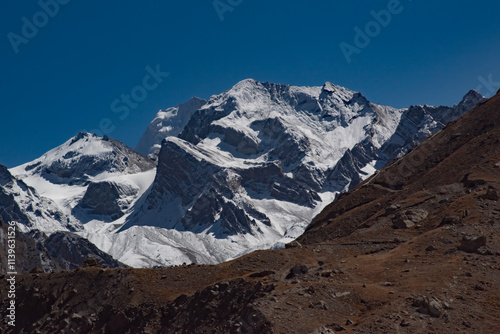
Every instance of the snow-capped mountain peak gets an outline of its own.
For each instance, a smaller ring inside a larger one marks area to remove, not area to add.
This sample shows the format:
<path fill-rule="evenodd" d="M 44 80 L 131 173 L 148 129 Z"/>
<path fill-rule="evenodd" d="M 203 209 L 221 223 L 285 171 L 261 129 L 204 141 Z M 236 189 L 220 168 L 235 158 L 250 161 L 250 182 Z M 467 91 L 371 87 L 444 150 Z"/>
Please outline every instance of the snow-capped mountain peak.
<path fill-rule="evenodd" d="M 201 108 L 208 101 L 195 97 L 187 101 L 174 107 L 159 111 L 144 133 L 135 149 L 139 153 L 150 157 L 156 159 L 163 139 L 169 136 L 176 136 L 180 133 L 195 111 Z"/>
<path fill-rule="evenodd" d="M 120 142 L 106 136 L 100 137 L 94 134 L 81 132 L 61 145 L 49 151 L 39 158 L 31 162 L 12 169 L 13 174 L 22 178 L 33 175 L 37 175 L 42 177 L 48 181 L 55 184 L 83 184 L 96 179 L 105 177 L 112 174 L 132 174 L 146 171 L 154 168 L 154 163 L 149 159 L 138 154 Z"/>
<path fill-rule="evenodd" d="M 109 221 L 121 217 L 150 185 L 152 181 L 151 175 L 155 170 L 155 162 L 135 152 L 117 140 L 88 133 L 81 132 L 61 145 L 49 151 L 36 160 L 11 169 L 11 183 L 20 190 L 8 191 L 14 187 L 3 187 L 3 190 L 13 194 L 15 200 L 28 214 L 33 211 L 35 219 L 19 219 L 28 228 L 38 228 L 48 233 L 60 230 L 83 230 L 82 223 L 86 223 L 94 219 Z M 150 181 L 143 181 L 139 175 L 144 175 Z M 48 217 L 44 225 L 42 216 Z M 2 173 L 2 178 L 5 178 L 6 173 Z M 37 207 L 43 207 L 37 211 Z"/>

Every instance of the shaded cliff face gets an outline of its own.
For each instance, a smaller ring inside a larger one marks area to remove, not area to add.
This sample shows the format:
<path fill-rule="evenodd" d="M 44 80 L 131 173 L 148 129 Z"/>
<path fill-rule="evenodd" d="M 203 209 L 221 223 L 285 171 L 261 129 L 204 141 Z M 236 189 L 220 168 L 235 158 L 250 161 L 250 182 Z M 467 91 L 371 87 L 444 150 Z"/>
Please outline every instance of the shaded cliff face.
<path fill-rule="evenodd" d="M 54 272 L 64 270 L 71 270 L 75 269 L 83 263 L 86 259 L 91 258 L 95 259 L 97 264 L 110 268 L 125 267 L 124 265 L 115 260 L 109 255 L 101 251 L 94 245 L 87 240 L 75 234 L 68 232 L 56 232 L 48 236 L 41 232 L 37 231 L 32 231 L 28 233 L 22 233 L 16 226 L 15 242 L 16 240 L 16 271 L 19 273 L 27 273 L 31 271 L 38 270 L 41 272 Z M 7 271 L 7 266 L 8 246 L 6 241 L 9 232 L 7 223 L 4 223 L 0 218 L 0 274 L 5 274 Z"/>
<path fill-rule="evenodd" d="M 123 182 L 119 183 L 108 181 L 104 181 L 100 182 L 94 182 L 90 183 L 85 192 L 85 194 L 73 211 L 80 209 L 82 209 L 93 215 L 104 216 L 108 216 L 111 220 L 115 220 L 123 216 L 127 210 L 135 197 L 139 193 L 139 188 L 132 183 Z"/>
<path fill-rule="evenodd" d="M 199 232 L 209 228 L 207 233 L 213 232 L 219 237 L 243 233 L 252 233 L 261 224 L 271 226 L 270 219 L 249 200 L 245 201 L 246 196 L 250 191 L 255 199 L 275 199 L 306 207 L 313 208 L 320 199 L 318 194 L 285 173 L 278 161 L 259 163 L 248 160 L 241 160 L 232 165 L 230 160 L 226 159 L 227 165 L 221 164 L 220 158 L 215 155 L 205 155 L 205 160 L 198 160 L 199 156 L 207 153 L 192 145 L 172 138 L 164 143 L 160 152 L 156 178 L 151 191 L 144 205 L 150 208 L 160 207 L 170 201 L 179 201 L 179 207 L 166 213 L 166 217 L 174 223 L 165 224 L 166 219 L 159 217 L 159 221 L 152 223 L 157 226 Z M 140 213 L 130 224 L 151 224 L 147 216 Z"/>

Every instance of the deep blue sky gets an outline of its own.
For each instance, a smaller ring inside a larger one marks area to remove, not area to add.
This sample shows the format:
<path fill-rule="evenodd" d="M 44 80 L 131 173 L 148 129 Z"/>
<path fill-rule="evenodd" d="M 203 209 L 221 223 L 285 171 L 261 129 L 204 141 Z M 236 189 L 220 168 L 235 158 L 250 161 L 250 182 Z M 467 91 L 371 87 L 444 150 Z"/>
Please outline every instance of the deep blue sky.
<path fill-rule="evenodd" d="M 348 64 L 338 45 L 342 42 L 353 44 L 356 26 L 363 29 L 373 18 L 369 11 L 386 9 L 390 1 L 346 0 L 340 1 L 244 0 L 220 20 L 211 0 L 197 1 L 73 1 L 61 6 L 58 13 L 25 44 L 18 45 L 19 53 L 15 53 L 7 34 L 11 32 L 22 36 L 23 16 L 33 23 L 33 15 L 42 10 L 37 1 L 3 1 L 0 7 L 0 111 L 0 162 L 10 167 L 32 160 L 81 131 L 96 129 L 103 118 L 109 118 L 116 129 L 108 135 L 134 147 L 148 124 L 159 109 L 173 106 L 195 96 L 206 98 L 223 91 L 245 78 L 296 85 L 320 85 L 328 81 L 362 92 L 372 102 L 400 107 L 416 104 L 451 105 L 457 103 L 468 90 L 481 84 L 479 77 L 500 81 L 500 2 L 488 0 L 469 1 L 453 0 L 443 1 L 401 0 L 402 12 L 392 15 L 391 23 L 382 29 L 360 53 L 352 55 L 352 62 Z M 110 103 L 143 82 L 147 66 L 154 67 L 171 74 L 122 120 L 111 109 Z M 480 92 L 488 97 L 494 92 L 483 85 Z M 220 0 L 224 3 L 240 1 Z"/>

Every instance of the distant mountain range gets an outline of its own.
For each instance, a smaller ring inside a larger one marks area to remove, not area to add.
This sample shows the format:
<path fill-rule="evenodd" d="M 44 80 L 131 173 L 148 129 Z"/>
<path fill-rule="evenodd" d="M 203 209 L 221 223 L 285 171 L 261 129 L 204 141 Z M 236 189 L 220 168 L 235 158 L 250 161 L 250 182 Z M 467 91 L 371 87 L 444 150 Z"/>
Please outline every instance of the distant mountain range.
<path fill-rule="evenodd" d="M 484 99 L 478 92 L 471 91 L 454 107 L 413 106 L 403 109 L 373 104 L 360 93 L 329 83 L 316 87 L 301 87 L 259 82 L 249 79 L 240 82 L 224 93 L 213 96 L 207 101 L 195 98 L 176 107 L 160 111 L 148 127 L 134 151 L 116 140 L 82 132 L 36 160 L 11 169 L 0 168 L 0 215 L 5 220 L 17 220 L 23 233 L 38 230 L 49 234 L 59 231 L 71 231 L 92 242 L 100 249 L 125 264 L 137 267 L 163 266 L 184 263 L 215 263 L 225 261 L 257 249 L 278 248 L 300 236 L 313 218 L 340 194 L 352 188 L 394 159 L 402 156 L 423 140 L 470 110 Z"/>
<path fill-rule="evenodd" d="M 89 260 L 75 270 L 52 273 L 19 274 L 16 279 L 16 327 L 0 322 L 0 333 L 196 333 L 320 334 L 343 333 L 499 333 L 500 277 L 500 90 L 498 94 L 421 142 L 405 155 L 394 160 L 352 189 L 342 194 L 317 215 L 301 236 L 281 249 L 255 251 L 233 260 L 215 265 L 189 265 L 144 269 L 106 269 Z M 0 309 L 7 310 L 12 301 L 6 294 L 2 294 Z M 60 243 L 59 235 L 69 232 L 58 232 L 50 245 Z M 148 209 L 146 198 L 140 206 Z M 160 150 L 160 165 L 164 158 Z"/>

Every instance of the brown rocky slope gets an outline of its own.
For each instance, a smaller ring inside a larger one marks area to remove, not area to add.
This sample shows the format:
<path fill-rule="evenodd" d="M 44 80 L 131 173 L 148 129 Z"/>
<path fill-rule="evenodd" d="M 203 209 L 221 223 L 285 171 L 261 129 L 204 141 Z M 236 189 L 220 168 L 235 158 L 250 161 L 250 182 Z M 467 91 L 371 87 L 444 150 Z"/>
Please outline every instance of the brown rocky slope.
<path fill-rule="evenodd" d="M 394 162 L 333 203 L 317 216 L 303 235 L 285 250 L 259 251 L 216 266 L 196 265 L 154 269 L 107 269 L 88 263 L 76 270 L 47 274 L 26 274 L 17 276 L 17 317 L 16 328 L 0 324 L 0 332 L 12 333 L 313 333 L 500 333 L 500 205 L 500 93 L 422 143 L 405 157 Z M 2 312 L 7 308 L 7 299 L 0 304 Z M 5 299 L 5 285 L 1 285 L 1 296 Z"/>

